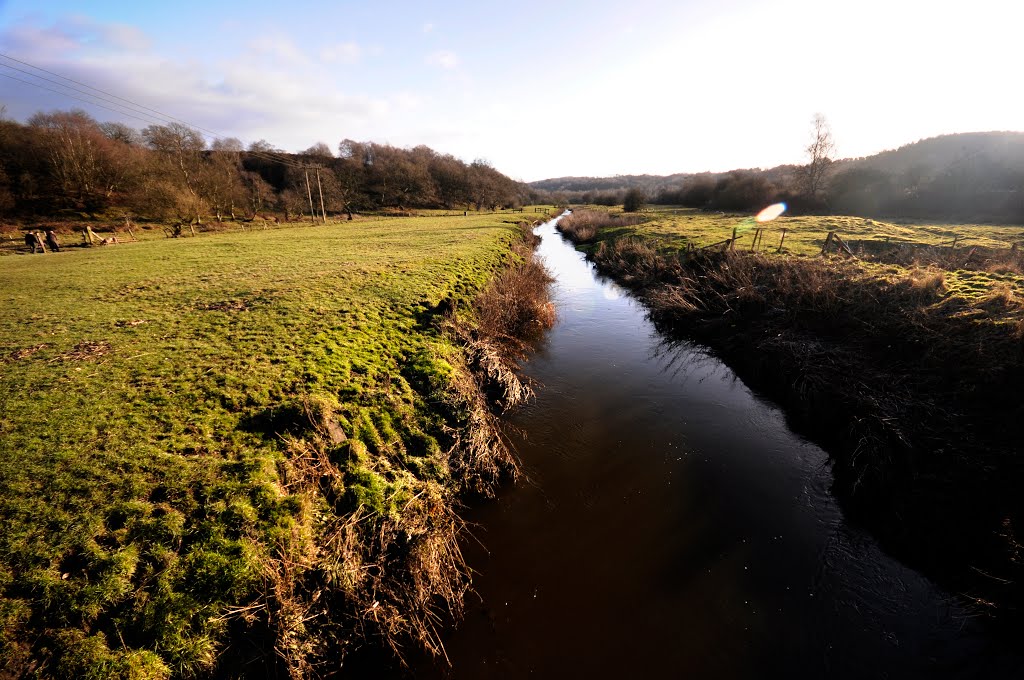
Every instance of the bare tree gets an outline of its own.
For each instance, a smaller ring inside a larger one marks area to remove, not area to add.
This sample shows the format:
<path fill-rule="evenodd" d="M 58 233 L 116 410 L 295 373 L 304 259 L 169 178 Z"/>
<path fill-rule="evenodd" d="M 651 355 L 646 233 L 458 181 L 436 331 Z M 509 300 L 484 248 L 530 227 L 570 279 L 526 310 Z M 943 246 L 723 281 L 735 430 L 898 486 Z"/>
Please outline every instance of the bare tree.
<path fill-rule="evenodd" d="M 143 137 L 150 148 L 154 150 L 172 172 L 178 175 L 189 198 L 183 207 L 195 222 L 201 223 L 201 214 L 205 201 L 201 194 L 200 177 L 204 163 L 203 154 L 206 144 L 201 134 L 195 130 L 179 123 L 171 123 L 167 125 L 152 125 L 145 128 L 142 132 Z"/>
<path fill-rule="evenodd" d="M 825 116 L 817 112 L 812 119 L 811 140 L 806 149 L 810 162 L 800 170 L 801 187 L 808 198 L 816 198 L 823 189 L 832 161 L 832 156 L 835 152 L 835 144 L 831 129 Z"/>
<path fill-rule="evenodd" d="M 126 154 L 127 146 L 105 136 L 98 123 L 84 111 L 73 110 L 68 112 L 38 113 L 30 118 L 29 125 L 39 131 L 43 149 L 50 163 L 52 174 L 64 200 L 87 209 L 100 209 L 107 203 L 112 195 L 125 181 L 131 170 L 132 159 Z"/>
<path fill-rule="evenodd" d="M 323 142 L 317 142 L 317 143 L 301 152 L 300 154 L 324 161 L 332 159 L 334 156 L 329 146 Z"/>

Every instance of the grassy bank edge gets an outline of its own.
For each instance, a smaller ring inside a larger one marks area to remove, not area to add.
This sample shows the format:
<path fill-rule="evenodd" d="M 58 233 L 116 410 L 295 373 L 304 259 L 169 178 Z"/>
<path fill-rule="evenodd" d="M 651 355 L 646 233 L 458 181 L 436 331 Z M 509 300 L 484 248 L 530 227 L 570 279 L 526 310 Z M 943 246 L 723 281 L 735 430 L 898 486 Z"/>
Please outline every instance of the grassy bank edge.
<path fill-rule="evenodd" d="M 435 630 L 446 617 L 458 615 L 470 579 L 456 542 L 463 528 L 457 508 L 474 495 L 486 495 L 517 471 L 515 460 L 494 424 L 497 412 L 530 397 L 529 387 L 519 382 L 511 368 L 533 337 L 551 322 L 544 269 L 532 260 L 532 235 L 524 222 L 502 239 L 509 251 L 486 287 L 475 291 L 468 285 L 431 304 L 419 317 L 427 334 L 436 338 L 421 354 L 410 356 L 402 374 L 430 421 L 429 430 L 365 413 L 342 412 L 329 384 L 310 385 L 276 406 L 267 436 L 280 442 L 284 456 L 275 463 L 267 459 L 244 463 L 260 488 L 250 489 L 275 515 L 271 533 L 261 538 L 245 527 L 265 513 L 256 502 L 228 500 L 223 514 L 234 518 L 243 552 L 237 564 L 195 563 L 190 574 L 213 580 L 225 578 L 227 600 L 216 599 L 172 626 L 182 629 L 155 646 L 137 643 L 146 633 L 125 628 L 122 613 L 100 610 L 82 615 L 77 603 L 64 620 L 42 619 L 12 592 L 32 597 L 48 588 L 46 611 L 61 616 L 60 588 L 77 580 L 75 572 L 54 575 L 55 583 L 18 583 L 19 574 L 4 567 L 0 574 L 5 596 L 0 602 L 2 677 L 123 677 L 140 678 L 234 676 L 243 663 L 272 675 L 297 677 L 338 672 L 347 651 L 366 645 L 386 646 L 397 654 L 415 645 L 442 654 Z M 147 567 L 145 551 L 130 542 L 116 552 L 116 558 L 87 566 L 104 574 L 91 588 L 118 590 L 96 595 L 115 603 L 113 609 L 147 607 L 132 583 Z M 171 531 L 180 547 L 182 513 L 161 501 L 158 515 L 141 506 L 118 510 L 118 532 Z M 247 590 L 232 590 L 235 570 Z M 135 611 L 128 619 L 151 615 Z M 157 616 L 175 616 L 158 608 Z"/>

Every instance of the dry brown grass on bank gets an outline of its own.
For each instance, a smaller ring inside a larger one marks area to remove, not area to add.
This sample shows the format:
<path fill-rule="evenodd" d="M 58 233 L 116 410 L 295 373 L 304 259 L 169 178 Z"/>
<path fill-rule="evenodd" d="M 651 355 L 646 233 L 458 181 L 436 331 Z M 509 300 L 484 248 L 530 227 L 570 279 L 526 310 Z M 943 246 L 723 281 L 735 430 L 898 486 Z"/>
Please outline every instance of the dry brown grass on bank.
<path fill-rule="evenodd" d="M 644 219 L 638 215 L 613 215 L 603 211 L 584 209 L 574 210 L 570 215 L 561 219 L 558 224 L 558 229 L 564 233 L 575 242 L 580 243 L 591 241 L 602 228 L 617 227 L 633 226 L 641 223 Z"/>
<path fill-rule="evenodd" d="M 501 272 L 476 300 L 474 306 L 477 336 L 500 348 L 502 352 L 516 358 L 523 356 L 530 346 L 537 341 L 554 322 L 554 309 L 550 300 L 549 287 L 553 280 L 543 265 L 532 258 L 532 254 L 528 254 L 520 262 Z"/>
<path fill-rule="evenodd" d="M 322 511 L 337 503 L 345 483 L 344 471 L 333 462 L 340 450 L 328 437 L 289 438 L 289 455 L 283 475 L 287 491 L 303 501 L 302 522 L 278 542 L 273 556 L 263 562 L 264 597 L 255 605 L 231 615 L 266 621 L 282 670 L 294 679 L 318 677 L 343 659 L 351 646 L 375 641 L 387 648 L 401 661 L 408 645 L 419 646 L 434 655 L 444 655 L 438 629 L 444 615 L 460 617 L 470 575 L 457 542 L 465 528 L 450 492 L 437 482 L 416 482 L 415 491 L 397 513 L 379 514 L 362 506 L 344 516 Z"/>

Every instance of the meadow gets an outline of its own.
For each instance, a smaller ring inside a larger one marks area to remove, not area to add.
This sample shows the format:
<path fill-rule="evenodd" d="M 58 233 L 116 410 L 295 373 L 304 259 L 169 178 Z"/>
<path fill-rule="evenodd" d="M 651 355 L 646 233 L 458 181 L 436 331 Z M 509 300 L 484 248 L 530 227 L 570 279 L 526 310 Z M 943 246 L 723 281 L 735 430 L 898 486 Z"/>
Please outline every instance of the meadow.
<path fill-rule="evenodd" d="M 328 632 L 339 657 L 346 644 L 427 634 L 408 621 L 427 616 L 440 587 L 460 588 L 464 574 L 427 573 L 459 568 L 450 534 L 459 527 L 450 509 L 471 485 L 472 463 L 456 464 L 479 411 L 479 397 L 468 387 L 466 337 L 445 331 L 461 316 L 472 326 L 472 303 L 498 271 L 517 259 L 510 246 L 524 238 L 515 218 L 501 214 L 461 217 L 371 218 L 333 224 L 199 234 L 199 238 L 148 238 L 135 242 L 37 255 L 15 254 L 0 258 L 0 567 L 0 660 L 9 672 L 74 677 L 186 677 L 209 672 L 231 660 L 263 658 L 297 669 L 320 653 Z M 340 611 L 329 621 L 310 613 L 312 591 Z M 413 595 L 387 591 L 389 577 L 417 582 Z M 375 536 L 372 550 L 356 540 L 359 533 Z M 340 540 L 334 554 L 322 541 Z M 419 549 L 433 541 L 439 553 Z"/>
<path fill-rule="evenodd" d="M 903 220 L 893 222 L 850 216 L 782 216 L 770 222 L 758 224 L 752 215 L 700 211 L 694 209 L 654 206 L 641 213 L 627 214 L 605 208 L 581 208 L 599 214 L 609 214 L 617 221 L 602 225 L 599 232 L 589 229 L 580 243 L 614 240 L 623 237 L 639 237 L 663 253 L 718 248 L 735 233 L 737 239 L 733 247 L 736 252 L 753 252 L 756 229 L 764 229 L 755 251 L 767 256 L 782 255 L 809 257 L 820 255 L 829 232 L 835 232 L 852 248 L 864 270 L 880 277 L 899 278 L 922 268 L 941 270 L 944 289 L 949 295 L 979 302 L 997 292 L 1008 290 L 1018 296 L 1024 296 L 1024 271 L 1018 262 L 1021 255 L 1016 246 L 1024 245 L 1024 226 L 962 223 L 933 223 Z M 835 255 L 840 250 L 833 244 L 829 251 Z"/>

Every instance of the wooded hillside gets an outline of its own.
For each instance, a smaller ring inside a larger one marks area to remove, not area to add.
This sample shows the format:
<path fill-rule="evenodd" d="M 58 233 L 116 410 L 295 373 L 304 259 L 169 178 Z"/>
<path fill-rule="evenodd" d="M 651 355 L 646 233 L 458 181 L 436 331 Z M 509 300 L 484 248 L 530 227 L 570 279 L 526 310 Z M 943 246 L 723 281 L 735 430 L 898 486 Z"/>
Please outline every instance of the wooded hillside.
<path fill-rule="evenodd" d="M 237 139 L 216 139 L 209 143 L 202 134 L 182 124 L 151 125 L 141 130 L 119 123 L 100 123 L 81 110 L 37 113 L 24 124 L 0 119 L 0 220 L 85 213 L 138 218 L 192 220 L 244 217 L 266 211 L 283 212 L 285 219 L 310 212 L 311 196 L 315 212 L 320 212 L 320 193 L 328 212 L 435 207 L 440 208 L 517 206 L 530 198 L 530 188 L 503 175 L 482 159 L 469 163 L 421 145 L 408 150 L 370 142 L 341 141 L 336 150 L 321 142 L 298 154 L 284 152 L 261 140 L 246 147 Z"/>
<path fill-rule="evenodd" d="M 605 178 L 569 177 L 532 182 L 530 187 L 552 193 L 548 200 L 576 203 L 621 204 L 627 189 L 642 188 L 650 202 L 716 210 L 756 210 L 775 201 L 785 201 L 799 212 L 826 212 L 873 217 L 896 217 L 934 219 L 959 219 L 1024 222 L 1024 132 L 983 132 L 947 135 L 926 139 L 865 158 L 831 161 L 822 192 L 811 200 L 800 191 L 800 166 L 786 165 L 765 170 L 753 169 L 658 176 L 640 175 Z"/>

